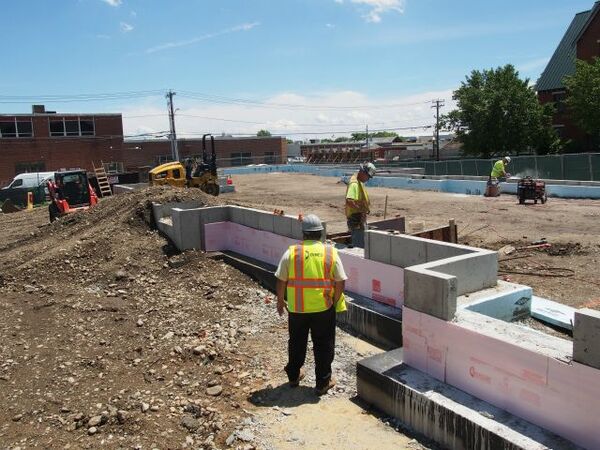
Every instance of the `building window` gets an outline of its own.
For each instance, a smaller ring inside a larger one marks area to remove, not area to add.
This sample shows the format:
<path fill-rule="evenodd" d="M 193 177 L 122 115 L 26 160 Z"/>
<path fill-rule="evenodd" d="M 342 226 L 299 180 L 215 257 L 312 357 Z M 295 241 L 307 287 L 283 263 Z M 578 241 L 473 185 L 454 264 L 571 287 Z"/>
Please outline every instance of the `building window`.
<path fill-rule="evenodd" d="M 35 162 L 31 162 L 15 163 L 15 174 L 27 173 L 44 172 L 45 170 L 45 163 L 42 161 Z"/>
<path fill-rule="evenodd" d="M 56 119 L 49 119 L 50 136 L 55 137 L 64 137 L 95 136 L 95 131 L 94 120 L 89 118 L 58 118 Z"/>
<path fill-rule="evenodd" d="M 264 155 L 264 163 L 267 164 L 275 164 L 277 163 L 276 159 L 275 154 L 274 152 L 265 152 Z"/>
<path fill-rule="evenodd" d="M 239 166 L 251 164 L 253 162 L 252 153 L 250 152 L 238 152 L 236 153 L 231 153 L 230 155 L 231 161 L 231 165 L 234 166 Z"/>
<path fill-rule="evenodd" d="M 0 119 L 0 137 L 5 138 L 29 138 L 33 137 L 32 123 L 31 120 L 14 118 L 12 119 Z"/>
<path fill-rule="evenodd" d="M 157 165 L 160 165 L 169 162 L 173 161 L 173 160 L 171 155 L 161 155 L 157 156 Z"/>

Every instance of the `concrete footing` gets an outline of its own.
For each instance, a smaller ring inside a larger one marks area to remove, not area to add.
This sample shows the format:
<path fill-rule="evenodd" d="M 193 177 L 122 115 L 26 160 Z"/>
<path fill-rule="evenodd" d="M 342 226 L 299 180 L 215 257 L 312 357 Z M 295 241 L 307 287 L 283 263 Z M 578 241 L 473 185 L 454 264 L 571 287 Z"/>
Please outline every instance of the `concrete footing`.
<path fill-rule="evenodd" d="M 360 335 L 372 343 L 382 348 L 387 349 L 397 348 L 402 346 L 402 334 L 401 332 L 402 320 L 401 310 L 372 300 L 355 294 L 346 295 L 347 312 L 343 313 L 337 315 L 337 320 L 341 325 L 349 327 L 352 331 Z"/>
<path fill-rule="evenodd" d="M 456 450 L 487 449 L 575 449 L 579 447 L 550 432 L 476 398 L 406 365 L 402 361 L 402 348 L 361 360 L 357 365 L 357 385 L 359 397 L 383 412 L 400 420 L 414 430 L 434 440 L 442 446 Z"/>

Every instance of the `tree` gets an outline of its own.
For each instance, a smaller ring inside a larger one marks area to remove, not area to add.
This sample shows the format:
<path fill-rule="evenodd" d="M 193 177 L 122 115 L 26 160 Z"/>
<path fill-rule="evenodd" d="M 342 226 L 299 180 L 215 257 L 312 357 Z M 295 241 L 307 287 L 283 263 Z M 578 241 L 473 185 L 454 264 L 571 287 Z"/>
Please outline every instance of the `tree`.
<path fill-rule="evenodd" d="M 600 138 L 600 58 L 596 57 L 590 63 L 581 60 L 577 60 L 575 73 L 571 76 L 565 77 L 564 82 L 568 92 L 568 96 L 566 102 L 570 113 L 575 123 L 584 131 L 596 139 Z"/>
<path fill-rule="evenodd" d="M 369 138 L 377 138 L 388 137 L 395 138 L 400 136 L 397 133 L 393 132 L 383 131 L 378 131 L 380 132 L 369 133 Z M 352 133 L 351 138 L 352 141 L 363 141 L 365 140 L 367 135 L 365 131 L 365 133 L 360 132 L 358 133 Z"/>
<path fill-rule="evenodd" d="M 258 137 L 268 137 L 272 136 L 270 132 L 267 130 L 262 129 L 258 131 L 257 134 Z"/>
<path fill-rule="evenodd" d="M 453 94 L 453 99 L 457 101 L 458 108 L 442 117 L 442 126 L 455 132 L 462 143 L 464 153 L 488 157 L 522 152 L 528 150 L 533 150 L 540 154 L 558 151 L 560 143 L 551 123 L 553 105 L 541 105 L 534 90 L 530 87 L 528 79 L 520 79 L 519 74 L 511 64 L 495 69 L 480 71 L 473 71 Z"/>

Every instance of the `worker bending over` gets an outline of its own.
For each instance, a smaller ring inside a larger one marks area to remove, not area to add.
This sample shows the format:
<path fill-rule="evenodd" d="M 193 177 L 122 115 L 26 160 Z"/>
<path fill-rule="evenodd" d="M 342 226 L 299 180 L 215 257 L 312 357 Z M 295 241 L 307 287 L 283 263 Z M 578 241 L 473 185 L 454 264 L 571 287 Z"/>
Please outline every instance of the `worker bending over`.
<path fill-rule="evenodd" d="M 376 171 L 374 164 L 370 163 L 363 163 L 358 172 L 351 177 L 348 184 L 346 193 L 345 208 L 348 229 L 351 233 L 352 241 L 352 246 L 364 248 L 364 233 L 366 226 L 367 216 L 370 212 L 370 205 L 368 195 L 364 184 L 375 175 Z"/>
<path fill-rule="evenodd" d="M 309 330 L 312 338 L 315 364 L 316 390 L 318 395 L 323 395 L 335 385 L 331 367 L 334 357 L 336 321 L 336 312 L 343 312 L 346 308 L 343 294 L 346 276 L 336 249 L 332 246 L 321 242 L 324 228 L 319 218 L 315 215 L 307 215 L 302 222 L 303 242 L 289 247 L 282 257 L 275 275 L 277 279 L 277 311 L 281 317 L 285 308 L 288 312 L 288 362 L 285 368 L 291 387 L 297 387 L 305 375 L 303 368 L 305 361 Z"/>
<path fill-rule="evenodd" d="M 493 166 L 490 177 L 490 181 L 494 182 L 501 181 L 505 181 L 506 178 L 510 177 L 510 174 L 506 172 L 506 167 L 510 164 L 511 160 L 510 156 L 506 156 L 502 159 L 497 161 Z"/>

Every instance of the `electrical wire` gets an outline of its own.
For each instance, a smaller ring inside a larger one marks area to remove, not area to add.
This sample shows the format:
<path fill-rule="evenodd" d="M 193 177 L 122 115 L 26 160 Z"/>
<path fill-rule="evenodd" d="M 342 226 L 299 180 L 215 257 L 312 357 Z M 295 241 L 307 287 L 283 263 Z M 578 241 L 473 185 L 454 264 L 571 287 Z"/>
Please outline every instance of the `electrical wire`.
<path fill-rule="evenodd" d="M 241 105 L 277 109 L 301 109 L 314 111 L 327 110 L 355 110 L 360 109 L 371 110 L 403 107 L 430 104 L 430 101 L 423 101 L 408 103 L 403 103 L 366 106 L 368 105 L 346 105 L 342 106 L 320 105 L 296 104 L 270 102 L 239 98 L 234 98 L 195 92 L 185 91 L 178 91 L 178 95 L 185 98 L 215 103 Z"/>

